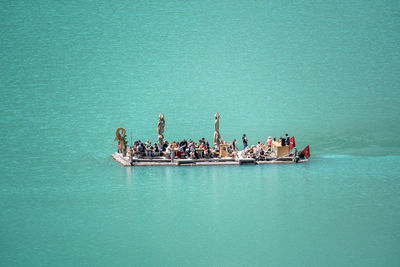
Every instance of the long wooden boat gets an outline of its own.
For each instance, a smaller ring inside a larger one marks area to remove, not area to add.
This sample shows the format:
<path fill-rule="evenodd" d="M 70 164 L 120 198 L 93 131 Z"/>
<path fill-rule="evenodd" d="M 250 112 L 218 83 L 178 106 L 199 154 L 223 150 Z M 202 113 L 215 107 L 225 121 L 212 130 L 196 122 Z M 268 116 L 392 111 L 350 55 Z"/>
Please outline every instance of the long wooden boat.
<path fill-rule="evenodd" d="M 230 157 L 214 158 L 187 159 L 167 159 L 163 157 L 143 158 L 133 158 L 125 157 L 120 153 L 115 153 L 110 156 L 121 165 L 128 167 L 133 166 L 209 166 L 232 165 L 245 165 L 243 164 L 251 165 L 274 164 L 290 164 L 303 163 L 308 161 L 308 159 L 299 159 L 298 157 L 290 156 L 283 157 L 277 158 L 267 158 L 267 160 L 262 161 L 258 161 L 252 158 L 234 158 Z"/>
<path fill-rule="evenodd" d="M 215 133 L 214 131 L 214 144 L 219 146 L 218 157 L 208 158 L 188 159 L 190 158 L 180 159 L 175 159 L 175 155 L 174 152 L 171 160 L 163 157 L 149 157 L 141 158 L 127 157 L 118 152 L 127 151 L 127 139 L 126 130 L 121 127 L 117 128 L 114 141 L 118 141 L 118 151 L 110 156 L 123 166 L 205 166 L 228 165 L 236 165 L 251 164 L 255 165 L 268 164 L 293 164 L 307 162 L 310 155 L 308 145 L 300 154 L 308 159 L 299 158 L 295 149 L 294 155 L 290 153 L 290 148 L 295 147 L 294 136 L 290 140 L 290 144 L 285 145 L 285 142 L 275 142 L 277 141 L 272 142 L 272 152 L 263 160 L 257 160 L 253 158 L 245 158 L 241 152 L 235 155 L 229 153 L 228 144 L 220 143 L 219 122 L 220 116 L 218 112 L 214 116 Z M 164 136 L 163 136 L 165 124 L 164 114 L 160 114 L 157 126 L 158 138 L 158 144 L 161 146 L 164 142 Z M 243 136 L 245 140 L 245 133 Z"/>

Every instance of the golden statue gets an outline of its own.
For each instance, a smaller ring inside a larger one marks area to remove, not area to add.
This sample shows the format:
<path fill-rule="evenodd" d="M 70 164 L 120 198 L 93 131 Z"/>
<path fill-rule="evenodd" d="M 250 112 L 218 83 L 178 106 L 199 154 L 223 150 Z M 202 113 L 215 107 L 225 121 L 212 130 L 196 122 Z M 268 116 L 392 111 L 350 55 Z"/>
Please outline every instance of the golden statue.
<path fill-rule="evenodd" d="M 114 141 L 118 141 L 118 146 L 120 146 L 120 149 L 122 153 L 125 153 L 126 149 L 126 142 L 125 138 L 126 134 L 126 130 L 124 128 L 120 127 L 116 129 L 116 138 L 115 136 Z"/>

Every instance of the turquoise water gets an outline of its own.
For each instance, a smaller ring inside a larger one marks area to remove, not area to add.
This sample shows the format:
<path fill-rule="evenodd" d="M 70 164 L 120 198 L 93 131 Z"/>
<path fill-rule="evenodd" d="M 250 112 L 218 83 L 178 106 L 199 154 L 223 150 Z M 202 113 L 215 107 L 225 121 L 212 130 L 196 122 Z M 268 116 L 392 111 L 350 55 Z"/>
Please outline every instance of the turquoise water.
<path fill-rule="evenodd" d="M 0 5 L 0 90 L 1 165 L 0 178 L 0 266 L 48 265 L 187 266 L 398 266 L 400 262 L 400 165 L 399 87 L 400 81 L 400 7 L 397 1 L 308 1 L 223 2 L 141 1 L 73 1 L 54 3 L 47 1 L 6 1 Z M 213 114 L 221 113 L 220 130 L 223 140 L 239 139 L 244 132 L 252 143 L 289 132 L 301 148 L 310 143 L 312 158 L 307 164 L 274 166 L 122 168 L 108 156 L 116 150 L 112 144 L 116 127 L 123 126 L 128 132 L 128 138 L 156 140 L 158 113 L 165 113 L 165 136 L 167 140 L 213 138 Z"/>

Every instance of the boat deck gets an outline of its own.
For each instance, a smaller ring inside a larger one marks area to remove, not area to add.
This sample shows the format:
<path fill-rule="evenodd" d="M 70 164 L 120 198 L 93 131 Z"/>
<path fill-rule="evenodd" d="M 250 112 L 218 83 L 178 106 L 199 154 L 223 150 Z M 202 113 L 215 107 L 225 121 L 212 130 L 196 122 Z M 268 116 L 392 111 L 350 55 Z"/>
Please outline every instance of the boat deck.
<path fill-rule="evenodd" d="M 119 153 L 115 153 L 110 156 L 120 164 L 127 167 L 134 166 L 208 166 L 231 165 L 251 165 L 274 164 L 293 164 L 297 163 L 293 159 L 293 157 L 270 158 L 266 161 L 257 161 L 251 158 L 232 158 L 228 157 L 224 158 L 194 159 L 176 159 L 172 160 L 163 158 L 163 157 L 132 159 L 132 163 L 128 157 L 124 157 Z M 303 163 L 309 160 L 298 160 L 297 164 L 298 163 Z"/>

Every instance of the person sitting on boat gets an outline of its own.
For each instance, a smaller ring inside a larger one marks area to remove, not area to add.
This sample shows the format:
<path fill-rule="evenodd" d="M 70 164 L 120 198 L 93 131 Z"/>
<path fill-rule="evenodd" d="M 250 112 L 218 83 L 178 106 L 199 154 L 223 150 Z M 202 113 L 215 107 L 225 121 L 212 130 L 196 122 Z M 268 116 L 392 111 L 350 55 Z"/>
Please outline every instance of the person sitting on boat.
<path fill-rule="evenodd" d="M 214 150 L 215 148 L 216 152 L 219 152 L 220 151 L 220 147 L 218 143 L 214 143 Z"/>
<path fill-rule="evenodd" d="M 244 158 L 248 158 L 250 154 L 251 148 L 250 147 L 246 147 L 243 151 L 242 155 L 243 155 Z"/>
<path fill-rule="evenodd" d="M 189 154 L 190 158 L 195 159 L 195 158 L 198 159 L 198 153 L 196 152 L 196 148 L 193 142 L 189 144 Z"/>
<path fill-rule="evenodd" d="M 218 157 L 220 150 L 220 148 L 218 144 L 216 143 L 214 143 L 214 147 L 212 151 L 212 156 L 214 157 Z"/>
<path fill-rule="evenodd" d="M 254 158 L 254 160 L 257 156 L 257 152 L 259 151 L 257 151 L 255 146 L 253 144 L 250 150 L 250 153 L 249 154 L 250 158 Z"/>
<path fill-rule="evenodd" d="M 159 156 L 160 154 L 160 150 L 157 144 L 158 143 L 154 143 L 154 146 L 152 151 L 152 155 L 153 157 L 155 156 Z"/>
<path fill-rule="evenodd" d="M 165 154 L 165 158 L 170 159 L 172 158 L 172 150 L 173 152 L 172 145 L 170 144 L 166 147 Z"/>
<path fill-rule="evenodd" d="M 229 157 L 236 158 L 238 154 L 238 153 L 236 150 L 234 151 L 229 152 Z"/>
<path fill-rule="evenodd" d="M 146 140 L 146 145 L 145 143 L 146 148 L 149 148 L 151 146 L 151 142 L 148 140 Z"/>
<path fill-rule="evenodd" d="M 208 147 L 206 146 L 204 150 L 204 157 L 206 158 L 210 158 L 211 156 L 211 151 L 209 147 L 208 145 Z"/>
<path fill-rule="evenodd" d="M 210 149 L 209 143 L 210 142 L 206 141 L 205 146 L 206 149 Z"/>
<path fill-rule="evenodd" d="M 185 152 L 185 148 L 184 144 L 185 145 L 183 141 L 179 143 L 179 147 L 177 152 L 177 156 L 178 158 L 182 157 L 183 154 L 184 156 Z"/>
<path fill-rule="evenodd" d="M 257 158 L 259 156 L 261 151 L 262 151 L 262 147 L 260 143 L 259 141 L 256 147 L 252 146 L 252 148 Z"/>
<path fill-rule="evenodd" d="M 199 144 L 201 147 L 201 145 L 205 146 L 205 138 L 204 137 L 199 140 Z"/>
<path fill-rule="evenodd" d="M 257 148 L 258 148 L 262 149 L 264 145 L 259 141 L 257 143 Z"/>
<path fill-rule="evenodd" d="M 145 148 L 143 143 L 139 143 L 138 150 L 140 153 L 144 153 L 145 152 Z"/>
<path fill-rule="evenodd" d="M 246 158 L 250 158 L 251 151 L 251 147 L 245 147 L 247 148 L 243 150 L 243 157 Z"/>
<path fill-rule="evenodd" d="M 192 140 L 191 139 L 188 145 L 187 145 L 185 149 L 185 153 L 187 157 L 190 157 L 190 148 L 193 144 L 194 145 Z"/>
<path fill-rule="evenodd" d="M 184 138 L 181 143 L 181 145 L 182 145 L 186 148 L 188 144 L 188 143 Z"/>
<path fill-rule="evenodd" d="M 189 155 L 191 155 L 193 153 L 197 159 L 197 157 L 196 146 L 194 142 L 191 140 L 190 139 L 189 148 Z"/>
<path fill-rule="evenodd" d="M 256 159 L 258 161 L 265 161 L 266 159 L 265 153 L 262 149 L 259 153 L 259 154 Z"/>
<path fill-rule="evenodd" d="M 164 141 L 163 145 L 161 149 L 161 151 L 165 152 L 169 144 L 168 145 L 168 141 Z"/>
<path fill-rule="evenodd" d="M 153 151 L 154 149 L 152 145 L 150 143 L 150 146 L 146 147 L 145 153 L 146 151 L 146 156 L 149 157 L 153 156 Z"/>
<path fill-rule="evenodd" d="M 205 142 L 201 142 L 199 145 L 200 148 L 204 150 L 205 148 Z"/>
<path fill-rule="evenodd" d="M 172 146 L 172 159 L 174 159 L 177 155 L 179 151 L 179 142 L 174 142 L 174 144 Z"/>
<path fill-rule="evenodd" d="M 138 156 L 144 156 L 145 154 L 145 149 L 144 144 L 140 142 L 137 148 Z"/>

